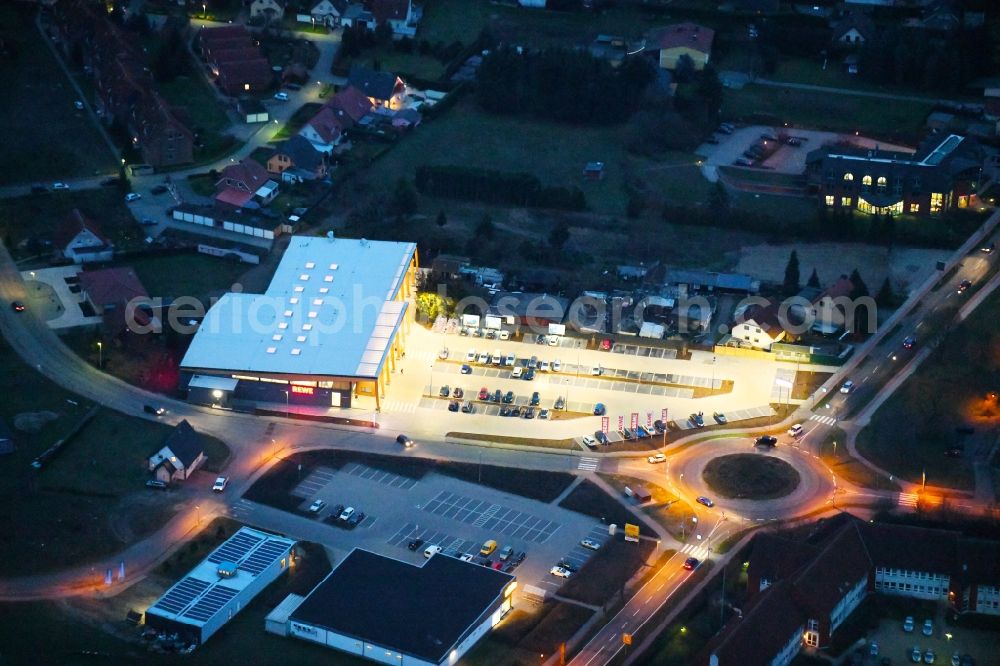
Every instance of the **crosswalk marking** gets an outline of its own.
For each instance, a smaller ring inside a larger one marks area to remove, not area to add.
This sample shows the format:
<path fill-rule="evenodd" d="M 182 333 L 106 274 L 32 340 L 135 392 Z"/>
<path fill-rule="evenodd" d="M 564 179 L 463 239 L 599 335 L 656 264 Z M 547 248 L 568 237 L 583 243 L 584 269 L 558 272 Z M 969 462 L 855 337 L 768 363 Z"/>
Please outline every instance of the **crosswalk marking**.
<path fill-rule="evenodd" d="M 693 556 L 701 560 L 707 559 L 711 552 L 706 548 L 692 544 L 686 544 L 681 548 L 681 552 L 688 555 Z"/>
<path fill-rule="evenodd" d="M 919 499 L 919 495 L 914 493 L 900 493 L 898 497 L 898 505 L 903 506 L 916 507 L 918 503 Z"/>
<path fill-rule="evenodd" d="M 582 470 L 591 471 L 595 471 L 599 465 L 599 459 L 590 457 L 581 457 L 578 464 L 578 469 Z"/>
<path fill-rule="evenodd" d="M 385 411 L 399 413 L 414 413 L 417 408 L 417 404 L 409 401 L 400 401 L 393 400 L 385 402 Z"/>
<path fill-rule="evenodd" d="M 817 421 L 826 425 L 834 425 L 837 423 L 837 419 L 833 417 L 815 414 L 810 417 L 810 420 Z"/>

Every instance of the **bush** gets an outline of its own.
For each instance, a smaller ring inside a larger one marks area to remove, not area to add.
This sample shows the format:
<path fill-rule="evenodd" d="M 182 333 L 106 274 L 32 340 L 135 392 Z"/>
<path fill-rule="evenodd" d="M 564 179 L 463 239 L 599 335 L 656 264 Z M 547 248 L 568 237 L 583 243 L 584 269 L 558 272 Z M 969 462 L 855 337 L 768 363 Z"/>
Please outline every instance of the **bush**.
<path fill-rule="evenodd" d="M 492 170 L 449 165 L 437 166 L 424 165 L 417 168 L 415 181 L 418 192 L 426 195 L 528 207 L 538 207 L 571 210 L 583 210 L 586 206 L 585 196 L 578 187 L 543 187 L 539 179 L 532 174 L 504 172 Z"/>

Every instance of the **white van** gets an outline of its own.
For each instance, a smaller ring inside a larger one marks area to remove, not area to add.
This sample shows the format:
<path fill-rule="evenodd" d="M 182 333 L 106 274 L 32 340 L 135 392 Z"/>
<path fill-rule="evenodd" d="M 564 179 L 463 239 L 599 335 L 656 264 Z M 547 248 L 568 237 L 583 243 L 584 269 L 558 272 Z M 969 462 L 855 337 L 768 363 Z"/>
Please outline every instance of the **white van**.
<path fill-rule="evenodd" d="M 803 434 L 803 428 L 801 424 L 795 424 L 788 429 L 787 434 L 793 437 L 797 437 Z"/>
<path fill-rule="evenodd" d="M 441 546 L 437 545 L 430 545 L 425 549 L 424 554 L 425 558 L 430 558 L 434 555 L 440 553 L 442 550 Z"/>

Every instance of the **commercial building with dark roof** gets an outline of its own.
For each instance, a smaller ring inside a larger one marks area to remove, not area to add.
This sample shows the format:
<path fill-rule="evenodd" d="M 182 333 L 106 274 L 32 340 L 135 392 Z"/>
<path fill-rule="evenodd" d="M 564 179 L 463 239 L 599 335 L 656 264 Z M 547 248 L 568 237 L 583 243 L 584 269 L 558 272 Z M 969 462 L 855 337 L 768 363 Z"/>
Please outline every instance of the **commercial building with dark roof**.
<path fill-rule="evenodd" d="M 288 635 L 384 663 L 418 665 L 454 664 L 481 638 L 495 626 L 512 607 L 512 593 L 516 585 L 513 575 L 441 554 L 434 555 L 420 566 L 355 548 L 288 616 L 286 630 Z"/>
<path fill-rule="evenodd" d="M 788 536 L 762 533 L 754 539 L 747 571 L 747 603 L 743 613 L 729 622 L 705 649 L 698 663 L 714 666 L 744 666 L 756 664 L 788 665 L 803 645 L 822 649 L 829 646 L 833 635 L 869 594 L 877 593 L 948 602 L 955 611 L 1000 615 L 1000 542 L 963 538 L 958 532 L 909 526 L 866 522 L 845 513 L 819 523 L 811 534 Z"/>
<path fill-rule="evenodd" d="M 978 201 L 977 192 L 984 159 L 981 148 L 974 140 L 957 135 L 932 135 L 913 153 L 868 149 L 855 146 L 824 146 L 807 155 L 806 173 L 810 191 L 816 193 L 821 204 L 830 209 L 857 210 L 863 213 L 875 214 L 935 216 L 950 210 L 974 207 Z"/>

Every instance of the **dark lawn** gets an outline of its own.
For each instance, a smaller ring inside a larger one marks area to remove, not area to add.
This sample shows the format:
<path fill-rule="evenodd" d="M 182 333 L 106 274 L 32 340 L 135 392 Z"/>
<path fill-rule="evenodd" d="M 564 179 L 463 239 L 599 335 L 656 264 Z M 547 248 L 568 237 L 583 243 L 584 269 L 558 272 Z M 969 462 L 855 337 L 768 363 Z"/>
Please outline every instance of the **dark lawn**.
<path fill-rule="evenodd" d="M 540 661 L 539 655 L 551 656 L 556 646 L 570 638 L 594 613 L 588 609 L 572 604 L 550 600 L 539 606 L 524 603 L 517 606 L 509 613 L 493 632 L 487 635 L 462 661 L 473 666 L 519 666 Z"/>
<path fill-rule="evenodd" d="M 232 287 L 251 266 L 223 258 L 196 253 L 185 253 L 158 257 L 154 256 L 129 259 L 125 264 L 135 269 L 136 273 L 152 297 L 177 297 L 187 296 L 201 299 L 211 295 L 231 291 Z"/>
<path fill-rule="evenodd" d="M 701 476 L 717 495 L 728 498 L 765 500 L 786 496 L 795 490 L 801 480 L 798 472 L 788 463 L 778 458 L 751 453 L 726 455 L 712 459 L 706 466 Z"/>
<path fill-rule="evenodd" d="M 647 523 L 591 481 L 585 479 L 565 498 L 559 503 L 561 507 L 600 519 L 603 523 L 608 524 L 614 523 L 622 530 L 625 523 L 638 524 L 643 534 L 654 534 L 655 532 Z"/>
<path fill-rule="evenodd" d="M 0 39 L 16 52 L 15 60 L 8 60 L 0 70 L 0 87 L 3 91 L 4 104 L 0 105 L 0 121 L 5 129 L 4 152 L 17 159 L 0 173 L 0 184 L 47 181 L 114 173 L 118 166 L 116 158 L 95 127 L 95 121 L 87 111 L 77 111 L 73 104 L 78 96 L 33 23 L 34 10 L 29 3 L 18 11 L 18 3 L 4 3 L 0 8 Z"/>
<path fill-rule="evenodd" d="M 190 75 L 177 77 L 174 81 L 159 84 L 159 90 L 163 96 L 173 107 L 177 109 L 204 145 L 200 148 L 196 147 L 194 156 L 195 162 L 206 161 L 219 157 L 235 148 L 236 142 L 234 138 L 226 133 L 231 124 L 225 108 L 215 92 L 199 73 L 191 73 Z M 201 63 L 193 62 L 191 67 L 198 67 Z"/>
<path fill-rule="evenodd" d="M 614 596 L 622 594 L 625 585 L 647 560 L 655 548 L 655 542 L 648 540 L 642 540 L 637 543 L 627 542 L 619 536 L 607 541 L 566 583 L 559 591 L 560 595 L 586 603 L 598 605 L 603 604 Z"/>

